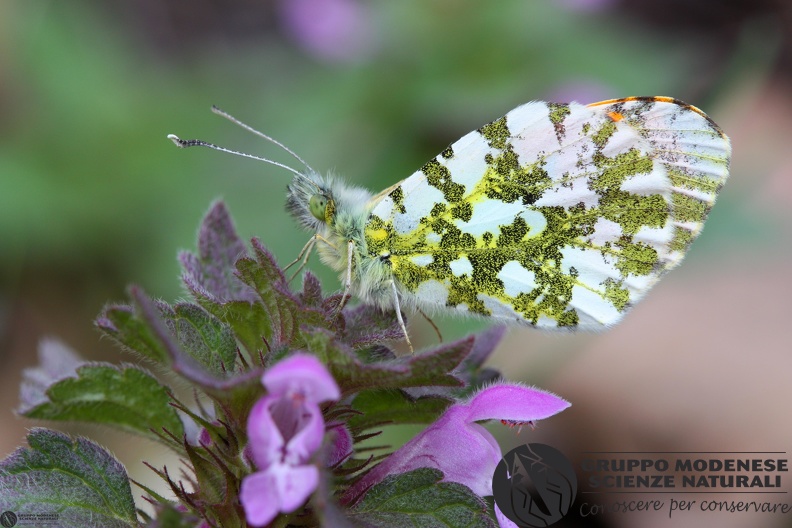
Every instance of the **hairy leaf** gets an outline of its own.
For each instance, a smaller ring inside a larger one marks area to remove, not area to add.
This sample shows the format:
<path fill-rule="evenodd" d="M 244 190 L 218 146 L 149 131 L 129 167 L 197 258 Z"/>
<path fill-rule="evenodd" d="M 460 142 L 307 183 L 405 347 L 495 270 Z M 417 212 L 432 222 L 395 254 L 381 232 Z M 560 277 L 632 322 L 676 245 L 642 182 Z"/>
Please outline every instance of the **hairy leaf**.
<path fill-rule="evenodd" d="M 416 399 L 427 396 L 435 396 L 449 398 L 463 398 L 475 391 L 483 385 L 500 377 L 500 373 L 492 368 L 483 368 L 483 363 L 488 359 L 505 333 L 506 328 L 502 326 L 495 326 L 473 335 L 474 342 L 469 354 L 463 360 L 451 373 L 464 382 L 464 387 L 460 388 L 444 386 L 429 386 L 406 388 L 405 392 Z"/>
<path fill-rule="evenodd" d="M 35 428 L 27 436 L 29 448 L 19 448 L 0 464 L 0 509 L 13 511 L 18 514 L 57 513 L 59 525 L 89 528 L 121 528 L 137 526 L 135 507 L 127 475 L 123 465 L 107 451 L 92 441 L 82 438 L 73 440 L 64 434 L 46 429 Z"/>
<path fill-rule="evenodd" d="M 158 338 L 132 306 L 124 305 L 108 305 L 95 321 L 96 326 L 103 332 L 125 348 L 131 351 L 142 355 L 158 363 L 168 363 L 168 353 Z"/>
<path fill-rule="evenodd" d="M 110 364 L 92 363 L 77 368 L 75 377 L 68 377 L 55 382 L 46 389 L 46 401 L 21 413 L 27 417 L 47 420 L 68 421 L 79 421 L 112 426 L 157 440 L 158 438 L 151 430 L 160 431 L 163 427 L 178 437 L 183 436 L 183 426 L 175 409 L 169 405 L 170 399 L 165 388 L 155 378 L 138 367 L 130 366 L 118 367 Z"/>
<path fill-rule="evenodd" d="M 423 528 L 497 528 L 495 522 L 488 516 L 486 503 L 468 488 L 458 483 L 439 482 L 444 476 L 438 469 L 422 468 L 413 471 L 387 477 L 368 491 L 362 501 L 348 515 L 358 526 L 383 528 L 411 526 L 419 526 Z"/>
<path fill-rule="evenodd" d="M 234 371 L 236 356 L 236 341 L 231 328 L 195 304 L 181 303 L 172 307 L 164 303 L 157 303 L 166 324 L 183 351 L 209 373 L 218 378 L 224 378 Z"/>
<path fill-rule="evenodd" d="M 358 393 L 352 403 L 352 409 L 361 413 L 352 416 L 348 421 L 349 426 L 363 430 L 387 424 L 423 424 L 433 422 L 454 401 L 447 398 L 429 396 L 416 399 L 411 398 L 404 390 L 368 390 Z"/>
<path fill-rule="evenodd" d="M 235 276 L 235 264 L 238 259 L 247 255 L 246 248 L 236 233 L 232 220 L 223 202 L 217 200 L 212 205 L 203 220 L 199 231 L 198 242 L 198 256 L 188 252 L 181 253 L 179 258 L 184 268 L 183 279 L 189 290 L 195 295 L 219 303 L 235 300 L 253 301 L 256 295 Z"/>
<path fill-rule="evenodd" d="M 384 362 L 372 363 L 364 363 L 345 345 L 335 340 L 332 334 L 320 329 L 303 329 L 307 342 L 308 349 L 319 357 L 329 368 L 333 376 L 345 394 L 376 388 L 380 389 L 417 387 L 430 384 L 457 387 L 462 386 L 463 382 L 450 373 L 469 353 L 474 339 L 470 337 L 430 350 Z"/>

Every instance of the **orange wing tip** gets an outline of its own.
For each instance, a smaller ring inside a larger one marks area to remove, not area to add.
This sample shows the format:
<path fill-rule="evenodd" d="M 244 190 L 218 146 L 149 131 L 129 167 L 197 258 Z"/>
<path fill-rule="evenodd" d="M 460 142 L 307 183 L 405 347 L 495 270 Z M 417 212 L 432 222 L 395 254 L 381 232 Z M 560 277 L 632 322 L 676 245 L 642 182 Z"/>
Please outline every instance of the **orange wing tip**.
<path fill-rule="evenodd" d="M 704 112 L 698 108 L 676 98 L 664 96 L 632 96 L 623 98 L 606 100 L 589 104 L 586 106 L 592 107 L 608 105 L 626 102 L 640 101 L 649 102 L 660 102 L 674 104 L 693 111 L 703 116 L 707 116 Z"/>
<path fill-rule="evenodd" d="M 707 114 L 697 107 L 675 98 L 664 96 L 632 96 L 618 99 L 611 99 L 593 103 L 586 105 L 588 107 L 594 107 L 610 105 L 629 102 L 657 102 L 673 104 L 700 115 L 708 121 L 712 126 L 722 137 L 727 137 L 722 130 Z M 617 112 L 608 112 L 608 116 L 616 122 L 625 117 Z M 619 118 L 614 118 L 614 115 Z"/>

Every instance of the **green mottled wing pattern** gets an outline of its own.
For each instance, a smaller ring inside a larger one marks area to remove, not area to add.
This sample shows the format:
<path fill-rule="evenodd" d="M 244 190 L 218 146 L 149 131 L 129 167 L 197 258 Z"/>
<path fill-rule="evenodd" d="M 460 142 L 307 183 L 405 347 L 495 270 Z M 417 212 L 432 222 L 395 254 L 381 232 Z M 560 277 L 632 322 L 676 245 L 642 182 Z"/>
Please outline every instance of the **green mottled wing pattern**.
<path fill-rule="evenodd" d="M 366 255 L 389 263 L 403 303 L 431 310 L 446 309 L 548 328 L 569 327 L 598 328 L 615 323 L 665 272 L 677 265 L 696 236 L 728 175 L 730 144 L 723 132 L 699 109 L 669 98 L 649 97 L 607 101 L 590 105 L 533 102 L 516 108 L 503 117 L 461 138 L 407 179 L 378 197 L 365 228 Z"/>

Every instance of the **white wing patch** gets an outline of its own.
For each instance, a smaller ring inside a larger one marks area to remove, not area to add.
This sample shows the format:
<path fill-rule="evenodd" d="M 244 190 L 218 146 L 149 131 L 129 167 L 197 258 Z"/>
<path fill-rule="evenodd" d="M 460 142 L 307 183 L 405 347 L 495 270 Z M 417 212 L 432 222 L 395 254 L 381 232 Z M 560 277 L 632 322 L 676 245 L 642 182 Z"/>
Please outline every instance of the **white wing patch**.
<path fill-rule="evenodd" d="M 454 276 L 460 277 L 464 275 L 469 275 L 473 272 L 473 267 L 471 263 L 467 257 L 463 256 L 451 262 L 450 261 L 449 266 Z"/>
<path fill-rule="evenodd" d="M 505 294 L 511 297 L 516 297 L 522 293 L 530 293 L 536 286 L 535 277 L 535 273 L 526 269 L 518 261 L 509 261 L 502 267 L 497 276 L 497 278 L 503 282 Z"/>
<path fill-rule="evenodd" d="M 670 98 L 650 97 L 607 101 L 588 106 L 533 102 L 514 109 L 503 117 L 463 137 L 375 203 L 365 228 L 366 250 L 371 256 L 389 255 L 387 263 L 403 300 L 412 305 L 466 312 L 543 327 L 573 327 L 596 328 L 615 323 L 667 271 L 677 265 L 696 236 L 729 172 L 730 144 L 723 132 L 700 110 Z"/>

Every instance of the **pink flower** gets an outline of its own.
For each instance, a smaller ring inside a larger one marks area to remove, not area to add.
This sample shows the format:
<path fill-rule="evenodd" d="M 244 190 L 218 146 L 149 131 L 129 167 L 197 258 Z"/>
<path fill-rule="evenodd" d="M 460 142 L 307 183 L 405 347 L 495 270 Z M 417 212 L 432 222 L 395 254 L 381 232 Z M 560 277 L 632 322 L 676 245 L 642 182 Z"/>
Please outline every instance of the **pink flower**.
<path fill-rule="evenodd" d="M 355 63 L 369 57 L 376 46 L 374 25 L 368 4 L 359 0 L 283 0 L 280 5 L 284 25 L 299 45 L 320 60 L 342 63 Z"/>
<path fill-rule="evenodd" d="M 249 453 L 259 471 L 245 477 L 242 483 L 240 497 L 249 525 L 258 526 L 269 524 L 280 512 L 289 513 L 299 508 L 316 488 L 319 476 L 318 468 L 308 462 L 321 444 L 325 433 L 325 424 L 318 403 L 340 399 L 340 391 L 335 381 L 324 366 L 312 355 L 296 354 L 271 367 L 262 377 L 262 382 L 269 394 L 255 404 L 248 418 Z"/>
<path fill-rule="evenodd" d="M 503 455 L 494 437 L 484 427 L 474 422 L 493 419 L 514 423 L 528 423 L 551 416 L 568 407 L 570 403 L 550 393 L 521 385 L 501 383 L 482 389 L 465 403 L 451 405 L 438 420 L 382 462 L 349 489 L 341 500 L 348 503 L 355 501 L 371 487 L 388 475 L 402 473 L 423 467 L 437 468 L 444 473 L 444 480 L 463 484 L 480 496 L 492 495 L 492 476 Z"/>

